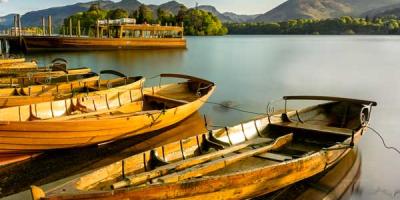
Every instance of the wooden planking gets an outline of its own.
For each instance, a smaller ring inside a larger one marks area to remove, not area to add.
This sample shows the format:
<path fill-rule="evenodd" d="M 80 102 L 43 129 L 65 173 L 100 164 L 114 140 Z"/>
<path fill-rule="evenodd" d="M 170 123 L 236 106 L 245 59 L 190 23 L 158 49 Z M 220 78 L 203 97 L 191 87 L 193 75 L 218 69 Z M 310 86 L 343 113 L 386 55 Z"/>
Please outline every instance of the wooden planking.
<path fill-rule="evenodd" d="M 260 138 L 254 140 L 219 151 L 195 157 L 166 165 L 158 168 L 151 171 L 139 174 L 136 174 L 127 178 L 126 180 L 113 184 L 113 188 L 115 189 L 123 187 L 130 185 L 137 185 L 142 184 L 151 179 L 155 178 L 169 174 L 174 171 L 179 171 L 199 164 L 204 163 L 213 159 L 219 158 L 228 154 L 249 146 L 257 144 L 262 144 L 273 140 L 265 138 Z M 195 145 L 191 147 L 196 147 Z"/>
<path fill-rule="evenodd" d="M 178 172 L 173 173 L 156 179 L 156 182 L 167 183 L 177 182 L 191 178 L 203 176 L 204 175 L 224 168 L 234 163 L 249 157 L 269 151 L 278 149 L 286 145 L 291 142 L 293 138 L 293 134 L 287 134 L 289 135 L 282 136 L 276 139 L 273 144 L 265 146 L 249 151 L 220 159 L 215 160 L 208 163 L 201 164 L 191 168 Z"/>
<path fill-rule="evenodd" d="M 212 133 L 214 137 L 219 138 L 217 139 L 227 144 L 231 144 L 231 142 L 230 138 L 226 132 L 225 129 L 219 129 L 217 130 L 213 130 Z"/>
<path fill-rule="evenodd" d="M 107 141 L 114 139 L 120 139 L 160 129 L 174 124 L 186 118 L 201 107 L 213 92 L 215 88 L 211 88 L 209 92 L 198 100 L 182 106 L 178 109 L 168 109 L 164 112 L 156 111 L 137 112 L 137 110 L 132 110 L 137 106 L 127 109 L 123 105 L 123 113 L 114 113 L 110 116 L 107 109 L 103 116 L 99 116 L 64 121 L 38 120 L 28 121 L 10 121 L 0 126 L 0 137 L 9 138 L 8 133 L 13 133 L 13 138 L 26 138 L 26 140 L 16 139 L 11 139 L 8 141 L 18 141 L 14 144 L 18 148 L 11 148 L 8 144 L 0 147 L 3 151 L 8 149 L 9 152 L 16 152 L 19 150 L 30 150 L 35 151 L 56 148 L 64 148 L 77 146 L 77 144 L 70 143 L 57 145 L 45 145 L 51 143 L 49 139 L 57 140 L 60 138 L 79 138 L 83 141 L 90 136 L 93 137 L 87 140 L 87 145 Z M 53 112 L 49 112 L 45 108 L 46 104 L 49 108 L 50 103 L 44 103 L 39 106 L 33 104 L 31 108 L 33 115 L 38 116 L 47 117 L 54 114 L 54 109 L 59 108 L 62 112 L 66 108 L 59 106 L 53 106 Z M 44 144 L 41 146 L 29 146 L 17 145 L 20 143 L 29 144 L 33 137 L 38 144 Z M 89 107 L 93 101 L 84 101 L 82 104 Z M 140 102 L 134 102 L 133 104 L 139 105 L 141 109 L 144 105 Z M 179 152 L 182 158 L 182 152 L 179 147 Z M 48 115 L 44 116 L 41 112 Z M 189 148 L 188 152 L 192 151 Z M 19 118 L 19 114 L 16 119 Z"/>
<path fill-rule="evenodd" d="M 277 163 L 266 161 L 264 166 L 258 166 L 251 170 L 238 171 L 231 173 L 205 176 L 183 181 L 166 184 L 164 183 L 150 184 L 140 187 L 134 187 L 113 191 L 108 191 L 95 193 L 87 192 L 83 192 L 83 194 L 75 194 L 69 193 L 62 195 L 62 199 L 79 199 L 90 198 L 113 199 L 166 199 L 170 198 L 195 199 L 220 198 L 221 199 L 251 198 L 266 193 L 274 191 L 314 175 L 333 165 L 349 152 L 348 148 L 343 150 L 328 151 L 320 150 L 320 151 L 303 157 Z M 60 193 L 54 192 L 47 194 L 48 199 L 58 199 Z M 350 142 L 350 137 L 342 143 L 330 147 L 335 148 L 342 147 Z M 358 142 L 361 136 L 361 128 L 355 133 L 355 143 Z M 214 135 L 217 139 L 219 135 L 226 140 L 227 136 L 222 128 L 222 132 Z M 256 129 L 254 125 L 255 123 L 259 127 L 257 121 L 253 123 L 253 129 Z M 260 128 L 258 132 L 262 133 L 264 129 Z"/>
<path fill-rule="evenodd" d="M 245 134 L 247 139 L 250 139 L 258 137 L 258 133 L 256 127 L 255 129 L 255 125 L 254 121 L 250 121 L 246 123 L 243 123 L 243 127 L 244 131 Z"/>
<path fill-rule="evenodd" d="M 350 129 L 343 128 L 331 127 L 323 125 L 316 125 L 303 123 L 297 122 L 282 122 L 280 123 L 275 123 L 273 124 L 274 126 L 291 128 L 296 129 L 305 130 L 322 132 L 327 133 L 340 135 L 351 136 L 353 131 Z"/>
<path fill-rule="evenodd" d="M 241 125 L 237 125 L 233 127 L 230 127 L 226 128 L 227 134 L 229 135 L 230 141 L 231 141 L 233 145 L 242 143 L 246 141 L 247 139 L 244 134 L 243 131 L 242 127 Z"/>
<path fill-rule="evenodd" d="M 275 161 L 283 162 L 286 161 L 294 159 L 292 158 L 294 157 L 290 156 L 274 153 L 265 153 L 261 154 L 258 154 L 257 157 L 263 158 Z"/>

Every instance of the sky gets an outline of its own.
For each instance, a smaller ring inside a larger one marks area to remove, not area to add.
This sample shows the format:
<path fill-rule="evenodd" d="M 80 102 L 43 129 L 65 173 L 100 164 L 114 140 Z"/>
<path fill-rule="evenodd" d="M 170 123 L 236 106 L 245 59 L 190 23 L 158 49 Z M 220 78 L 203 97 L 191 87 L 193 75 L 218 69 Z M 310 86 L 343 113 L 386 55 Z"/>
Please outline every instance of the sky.
<path fill-rule="evenodd" d="M 197 1 L 201 5 L 212 5 L 216 7 L 220 12 L 234 12 L 238 14 L 259 14 L 267 12 L 286 0 L 176 0 L 179 2 L 184 4 L 188 7 L 194 7 Z M 93 0 L 0 0 L 0 17 L 12 13 L 16 13 L 23 14 L 29 11 L 39 10 L 51 7 L 58 6 L 62 6 L 72 4 L 79 2 L 87 2 Z M 168 0 L 138 0 L 141 2 L 147 4 L 160 4 L 170 1 Z M 120 0 L 113 0 L 118 1 Z"/>

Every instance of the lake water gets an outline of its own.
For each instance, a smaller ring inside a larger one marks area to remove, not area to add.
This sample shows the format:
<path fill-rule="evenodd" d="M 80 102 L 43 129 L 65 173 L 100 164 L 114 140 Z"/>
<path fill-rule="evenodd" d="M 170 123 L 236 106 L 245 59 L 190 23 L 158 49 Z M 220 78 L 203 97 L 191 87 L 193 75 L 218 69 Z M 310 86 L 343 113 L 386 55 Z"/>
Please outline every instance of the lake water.
<path fill-rule="evenodd" d="M 392 36 L 227 36 L 225 37 L 188 37 L 188 50 L 161 50 L 101 52 L 36 54 L 27 57 L 35 58 L 42 64 L 50 62 L 53 58 L 62 57 L 68 59 L 71 67 L 86 66 L 91 67 L 96 71 L 104 69 L 114 69 L 130 75 L 143 75 L 147 77 L 152 77 L 161 73 L 184 73 L 201 77 L 214 81 L 219 87 L 210 101 L 217 102 L 226 102 L 230 105 L 243 109 L 258 112 L 264 112 L 269 101 L 275 100 L 285 95 L 318 95 L 339 96 L 374 100 L 379 103 L 378 107 L 374 108 L 370 125 L 382 133 L 389 145 L 400 147 L 400 135 L 398 128 L 400 105 L 400 37 Z M 400 199 L 400 155 L 390 150 L 386 150 L 377 136 L 369 130 L 364 136 L 360 145 L 362 156 L 362 172 L 360 180 L 360 190 L 352 195 L 352 199 Z M 216 125 L 233 125 L 241 121 L 254 117 L 254 115 L 221 109 L 213 105 L 206 105 L 201 111 Z M 149 82 L 157 83 L 158 79 Z"/>

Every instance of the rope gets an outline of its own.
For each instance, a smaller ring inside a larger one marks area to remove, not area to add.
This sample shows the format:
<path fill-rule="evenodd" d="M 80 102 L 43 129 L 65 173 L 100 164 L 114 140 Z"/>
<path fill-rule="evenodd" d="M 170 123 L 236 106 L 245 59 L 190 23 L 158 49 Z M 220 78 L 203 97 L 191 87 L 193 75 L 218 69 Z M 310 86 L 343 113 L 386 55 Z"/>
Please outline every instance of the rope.
<path fill-rule="evenodd" d="M 204 101 L 200 100 L 201 101 L 204 103 L 216 105 L 218 105 L 227 109 L 238 111 L 244 113 L 252 114 L 257 115 L 262 115 L 266 116 L 268 114 L 262 113 L 261 113 L 250 111 L 245 110 L 241 109 L 228 106 L 221 103 L 212 102 L 208 101 Z"/>
<path fill-rule="evenodd" d="M 160 75 L 158 75 L 154 76 L 147 79 L 150 80 L 160 77 Z"/>
<path fill-rule="evenodd" d="M 396 152 L 400 155 L 400 150 L 395 147 L 389 146 L 387 145 L 385 140 L 381 134 L 375 129 L 369 126 L 366 127 L 371 130 L 381 139 L 382 143 L 386 149 L 392 150 Z"/>

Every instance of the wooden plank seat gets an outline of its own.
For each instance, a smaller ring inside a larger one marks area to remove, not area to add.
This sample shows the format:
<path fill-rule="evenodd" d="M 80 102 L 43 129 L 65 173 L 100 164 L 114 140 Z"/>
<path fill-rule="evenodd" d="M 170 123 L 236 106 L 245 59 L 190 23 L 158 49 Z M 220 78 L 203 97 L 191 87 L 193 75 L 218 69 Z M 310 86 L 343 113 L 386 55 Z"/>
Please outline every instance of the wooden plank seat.
<path fill-rule="evenodd" d="M 184 105 L 190 103 L 190 102 L 184 100 L 180 100 L 166 97 L 157 95 L 153 95 L 145 94 L 144 96 L 146 100 L 150 101 L 163 102 L 169 105 L 177 106 Z"/>
<path fill-rule="evenodd" d="M 350 129 L 344 128 L 332 127 L 321 125 L 317 125 L 304 123 L 298 122 L 282 122 L 278 123 L 270 124 L 270 126 L 280 127 L 292 129 L 297 130 L 313 131 L 325 133 L 338 135 L 351 136 L 352 134 L 352 130 Z"/>

